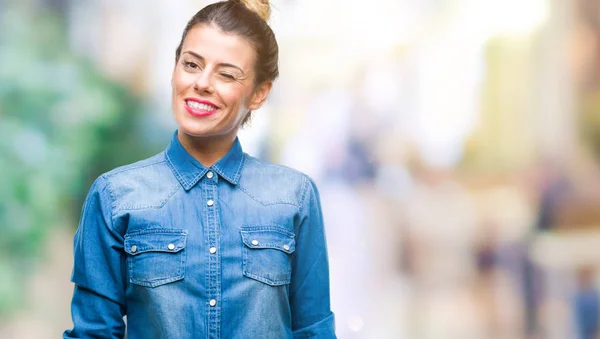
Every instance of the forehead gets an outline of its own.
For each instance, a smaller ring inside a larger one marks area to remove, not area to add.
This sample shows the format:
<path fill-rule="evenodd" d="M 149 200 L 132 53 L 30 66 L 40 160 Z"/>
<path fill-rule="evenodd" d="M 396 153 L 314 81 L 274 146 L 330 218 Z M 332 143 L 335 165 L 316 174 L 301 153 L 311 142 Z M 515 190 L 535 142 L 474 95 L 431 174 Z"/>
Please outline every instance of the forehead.
<path fill-rule="evenodd" d="M 246 40 L 235 34 L 223 32 L 214 26 L 201 24 L 194 27 L 189 31 L 183 42 L 182 52 L 188 51 L 192 51 L 200 55 L 209 63 L 229 63 L 240 67 L 246 71 L 250 69 L 253 64 L 255 56 L 254 50 L 251 44 Z"/>

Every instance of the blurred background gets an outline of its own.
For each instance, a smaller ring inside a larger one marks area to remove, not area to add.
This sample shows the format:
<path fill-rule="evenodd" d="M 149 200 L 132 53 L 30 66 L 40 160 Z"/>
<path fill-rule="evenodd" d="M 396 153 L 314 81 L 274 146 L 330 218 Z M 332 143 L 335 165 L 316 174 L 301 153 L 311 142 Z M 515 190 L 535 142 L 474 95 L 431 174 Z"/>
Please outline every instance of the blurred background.
<path fill-rule="evenodd" d="M 240 137 L 246 153 L 304 171 L 315 179 L 321 192 L 329 247 L 333 307 L 339 338 L 479 339 L 596 338 L 599 324 L 600 198 L 600 0 L 273 0 L 272 26 L 280 44 L 280 76 L 269 99 Z M 57 338 L 70 324 L 72 241 L 84 198 L 93 180 L 104 171 L 162 152 L 176 127 L 170 113 L 170 80 L 176 48 L 187 20 L 209 1 L 128 0 L 0 0 L 0 338 Z"/>

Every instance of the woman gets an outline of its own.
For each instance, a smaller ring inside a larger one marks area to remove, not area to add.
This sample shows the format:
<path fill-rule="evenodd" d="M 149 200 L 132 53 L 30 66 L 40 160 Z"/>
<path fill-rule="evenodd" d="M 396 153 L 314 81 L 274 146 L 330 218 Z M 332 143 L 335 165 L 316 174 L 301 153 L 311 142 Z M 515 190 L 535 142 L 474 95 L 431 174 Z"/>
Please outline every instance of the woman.
<path fill-rule="evenodd" d="M 330 310 L 328 260 L 318 191 L 311 179 L 294 170 L 260 161 L 243 153 L 236 135 L 239 128 L 264 102 L 278 73 L 278 47 L 273 33 L 266 21 L 270 10 L 267 2 L 235 0 L 212 4 L 199 11 L 188 23 L 177 51 L 172 79 L 172 109 L 178 128 L 165 151 L 151 158 L 111 171 L 97 178 L 88 195 L 74 242 L 75 263 L 72 277 L 75 287 L 72 303 L 73 329 L 64 333 L 64 338 L 120 338 L 124 337 L 126 316 L 128 338 L 335 338 L 333 314 Z"/>

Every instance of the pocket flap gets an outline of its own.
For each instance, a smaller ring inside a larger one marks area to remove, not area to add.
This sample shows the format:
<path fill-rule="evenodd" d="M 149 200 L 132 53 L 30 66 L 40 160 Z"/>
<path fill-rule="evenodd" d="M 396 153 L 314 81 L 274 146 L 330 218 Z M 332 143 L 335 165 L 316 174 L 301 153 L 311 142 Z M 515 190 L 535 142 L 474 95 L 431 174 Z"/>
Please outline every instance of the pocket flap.
<path fill-rule="evenodd" d="M 294 252 L 295 248 L 295 238 L 294 234 L 283 229 L 271 227 L 267 228 L 261 227 L 259 228 L 241 228 L 241 234 L 243 243 L 249 248 L 254 249 L 263 249 L 268 248 L 280 250 L 289 254 Z"/>
<path fill-rule="evenodd" d="M 187 232 L 184 230 L 160 229 L 154 229 L 150 230 L 146 230 L 126 235 L 124 244 L 126 252 L 131 255 L 136 255 L 147 252 L 164 252 L 175 253 L 180 251 L 185 248 L 186 244 Z"/>

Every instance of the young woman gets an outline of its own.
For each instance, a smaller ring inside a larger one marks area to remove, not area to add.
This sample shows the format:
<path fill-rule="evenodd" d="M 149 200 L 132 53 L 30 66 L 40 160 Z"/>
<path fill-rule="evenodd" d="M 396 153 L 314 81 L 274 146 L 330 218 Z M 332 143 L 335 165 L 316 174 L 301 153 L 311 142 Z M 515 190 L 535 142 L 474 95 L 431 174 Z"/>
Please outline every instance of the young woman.
<path fill-rule="evenodd" d="M 165 151 L 148 159 L 110 171 L 95 180 L 86 200 L 74 243 L 74 268 L 72 277 L 75 287 L 72 303 L 73 329 L 65 332 L 63 338 L 123 338 L 126 331 L 129 339 L 176 338 L 335 338 L 333 314 L 330 310 L 328 260 L 319 196 L 313 180 L 298 171 L 261 161 L 244 153 L 236 136 L 239 128 L 264 102 L 278 74 L 278 46 L 272 31 L 266 22 L 270 11 L 268 1 L 235 0 L 216 3 L 203 8 L 188 22 L 177 50 L 172 78 L 172 109 L 178 128 Z"/>

